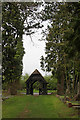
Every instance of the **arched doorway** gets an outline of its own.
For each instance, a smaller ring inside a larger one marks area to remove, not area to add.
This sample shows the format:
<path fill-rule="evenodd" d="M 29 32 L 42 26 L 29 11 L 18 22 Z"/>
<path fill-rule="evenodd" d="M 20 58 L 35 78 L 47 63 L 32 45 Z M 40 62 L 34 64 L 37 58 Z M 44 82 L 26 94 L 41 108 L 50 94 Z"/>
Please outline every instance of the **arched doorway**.
<path fill-rule="evenodd" d="M 33 85 L 33 95 L 40 95 L 40 91 L 42 88 L 42 84 L 38 81 L 36 81 Z"/>
<path fill-rule="evenodd" d="M 26 82 L 26 94 L 29 95 L 29 94 L 33 95 L 33 86 L 36 81 L 38 81 L 41 85 L 41 87 L 39 89 L 39 95 L 46 95 L 47 93 L 47 83 L 43 77 L 37 69 L 30 75 L 30 76 Z"/>

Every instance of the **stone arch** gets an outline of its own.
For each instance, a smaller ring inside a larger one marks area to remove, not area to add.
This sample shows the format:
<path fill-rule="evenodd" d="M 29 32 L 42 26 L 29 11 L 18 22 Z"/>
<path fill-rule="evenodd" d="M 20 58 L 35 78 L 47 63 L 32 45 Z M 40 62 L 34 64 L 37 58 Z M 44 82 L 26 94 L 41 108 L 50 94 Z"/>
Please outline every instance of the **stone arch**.
<path fill-rule="evenodd" d="M 29 95 L 29 94 L 33 95 L 33 84 L 37 81 L 41 84 L 42 88 L 39 88 L 39 95 L 46 95 L 47 93 L 47 82 L 46 81 L 39 71 L 36 69 L 30 76 L 26 82 L 26 94 Z"/>

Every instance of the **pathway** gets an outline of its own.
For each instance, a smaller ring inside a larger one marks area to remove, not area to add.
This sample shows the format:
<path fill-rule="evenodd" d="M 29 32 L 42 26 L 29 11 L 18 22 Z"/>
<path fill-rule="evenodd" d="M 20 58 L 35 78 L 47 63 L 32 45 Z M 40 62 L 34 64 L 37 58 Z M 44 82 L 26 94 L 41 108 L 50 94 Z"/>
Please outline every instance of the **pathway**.
<path fill-rule="evenodd" d="M 32 98 L 30 99 L 29 99 L 28 103 L 25 108 L 23 112 L 21 113 L 19 117 L 22 118 L 67 118 L 75 116 L 77 114 L 71 109 L 73 108 L 69 108 L 65 105 L 57 98 L 55 96 L 49 95 L 51 96 L 45 96 L 47 95 L 41 96 L 43 95 L 38 96 L 38 94 L 35 94 L 35 96 L 28 96 Z"/>

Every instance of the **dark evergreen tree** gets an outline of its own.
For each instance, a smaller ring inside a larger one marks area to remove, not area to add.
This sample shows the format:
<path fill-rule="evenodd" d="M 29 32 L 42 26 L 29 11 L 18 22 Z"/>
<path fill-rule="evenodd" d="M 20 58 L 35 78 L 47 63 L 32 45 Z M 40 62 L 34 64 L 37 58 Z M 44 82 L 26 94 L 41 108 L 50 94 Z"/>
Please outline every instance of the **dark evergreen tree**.
<path fill-rule="evenodd" d="M 45 60 L 45 67 L 47 71 L 52 71 L 53 75 L 54 75 L 55 72 L 57 74 L 58 82 L 58 94 L 60 90 L 62 91 L 64 90 L 64 88 L 62 88 L 63 90 L 61 90 L 61 87 L 62 85 L 63 87 L 65 83 L 66 89 L 67 91 L 71 93 L 71 90 L 73 94 L 74 92 L 74 88 L 77 89 L 77 87 L 79 79 L 79 60 L 80 62 L 79 57 L 80 56 L 79 49 L 79 34 L 79 20 L 80 10 L 79 12 L 80 3 L 57 3 L 59 4 L 55 4 L 56 8 L 55 10 L 53 9 L 50 13 L 49 15 L 48 13 L 46 18 L 47 18 L 50 19 L 51 17 L 51 26 L 49 27 L 48 28 L 49 33 L 46 38 L 46 57 L 44 58 L 43 59 L 41 63 L 42 63 L 42 67 L 44 66 L 43 63 Z M 51 7 L 50 5 L 50 9 L 54 7 L 55 6 Z M 71 75 L 72 77 L 72 84 L 71 81 Z M 49 5 L 48 4 L 48 8 L 47 11 L 49 9 Z M 49 18 L 48 17 L 48 16 L 52 16 Z M 60 94 L 64 94 L 62 92 Z M 67 16 L 66 14 L 67 12 Z"/>
<path fill-rule="evenodd" d="M 9 85 L 11 94 L 16 94 L 17 86 L 18 83 L 19 85 L 19 81 L 22 73 L 23 66 L 22 61 L 24 53 L 23 43 L 22 38 L 23 40 L 23 34 L 31 35 L 33 32 L 32 28 L 41 28 L 40 23 L 35 19 L 37 19 L 37 15 L 38 5 L 37 3 L 33 3 L 11 2 L 4 2 L 2 6 L 2 50 L 3 54 L 2 58 L 3 62 L 2 64 L 3 68 L 2 73 L 3 71 L 3 82 L 5 82 Z"/>

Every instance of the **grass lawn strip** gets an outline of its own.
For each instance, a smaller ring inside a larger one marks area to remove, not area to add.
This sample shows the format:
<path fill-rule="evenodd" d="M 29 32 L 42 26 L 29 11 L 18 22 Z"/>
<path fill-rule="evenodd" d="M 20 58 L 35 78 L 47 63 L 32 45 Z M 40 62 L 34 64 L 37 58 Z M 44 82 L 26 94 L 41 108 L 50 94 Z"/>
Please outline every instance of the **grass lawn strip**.
<path fill-rule="evenodd" d="M 24 109 L 19 115 L 19 116 L 16 117 L 18 118 L 26 118 L 28 113 L 31 111 L 27 109 L 29 103 L 27 103 L 26 107 Z"/>
<path fill-rule="evenodd" d="M 61 117 L 63 118 L 67 117 L 65 118 L 78 118 L 78 113 L 77 115 L 78 111 L 72 108 L 68 108 L 68 106 L 59 100 L 57 98 L 55 101 L 54 108 L 56 108 L 56 112 L 59 116 L 61 119 Z"/>
<path fill-rule="evenodd" d="M 24 95 L 22 96 L 17 96 L 10 98 L 9 99 L 4 101 L 3 104 L 3 118 L 76 118 L 78 117 L 77 113 L 74 109 L 70 108 L 69 108 L 60 101 L 59 98 L 55 97 L 57 96 L 50 95 L 46 95 L 42 96 L 43 95 L 37 96 L 28 96 Z"/>
<path fill-rule="evenodd" d="M 27 101 L 29 101 L 27 96 L 15 96 L 13 97 L 8 99 L 3 102 L 2 109 L 2 117 L 5 118 L 18 118 L 19 114 L 23 111 L 24 111 L 24 109 L 26 105 Z"/>
<path fill-rule="evenodd" d="M 58 118 L 58 117 L 54 109 L 54 107 L 52 103 L 52 99 L 48 96 L 38 96 L 36 99 L 30 102 L 31 103 L 28 107 L 28 108 L 31 112 L 32 113 L 28 114 L 28 117 L 31 118 Z M 33 98 L 34 98 L 34 97 L 33 96 Z M 33 106 L 33 107 L 32 108 L 32 106 Z"/>

